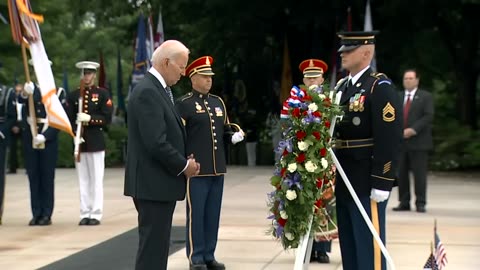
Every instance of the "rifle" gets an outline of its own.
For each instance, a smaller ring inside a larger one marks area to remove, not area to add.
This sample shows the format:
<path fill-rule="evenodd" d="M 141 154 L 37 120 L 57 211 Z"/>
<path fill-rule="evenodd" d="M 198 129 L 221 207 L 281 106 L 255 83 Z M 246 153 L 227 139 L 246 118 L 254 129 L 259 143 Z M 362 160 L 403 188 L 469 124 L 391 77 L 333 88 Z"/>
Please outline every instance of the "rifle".
<path fill-rule="evenodd" d="M 82 122 L 78 122 L 77 124 L 74 142 L 75 147 L 74 148 L 74 157 L 76 162 L 80 162 L 80 146 L 83 141 L 82 137 L 83 129 L 83 124 Z M 82 113 L 83 104 L 84 100 L 83 100 L 85 89 L 85 83 L 83 79 L 83 77 L 80 82 L 80 88 L 78 102 L 78 113 Z"/>
<path fill-rule="evenodd" d="M 29 111 L 28 113 L 31 121 L 27 124 L 29 124 L 32 137 L 32 148 L 35 149 L 42 149 L 46 148 L 44 143 L 40 144 L 36 144 L 34 143 L 34 139 L 37 135 L 38 134 L 37 127 L 37 120 L 35 112 L 34 102 L 33 97 L 33 92 L 32 94 L 28 96 L 28 103 Z M 22 51 L 23 63 L 25 71 L 26 79 L 27 82 L 31 82 L 28 65 L 27 62 L 26 45 L 24 41 L 22 41 L 21 45 Z"/>

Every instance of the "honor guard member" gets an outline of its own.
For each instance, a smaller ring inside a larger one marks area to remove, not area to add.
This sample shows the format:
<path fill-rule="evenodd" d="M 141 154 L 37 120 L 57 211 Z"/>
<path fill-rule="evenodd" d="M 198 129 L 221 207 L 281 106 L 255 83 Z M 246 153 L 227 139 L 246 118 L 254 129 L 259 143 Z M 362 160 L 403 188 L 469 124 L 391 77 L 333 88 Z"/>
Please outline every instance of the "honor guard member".
<path fill-rule="evenodd" d="M 225 105 L 221 98 L 209 93 L 212 86 L 212 78 L 214 74 L 211 67 L 214 59 L 210 56 L 203 56 L 194 61 L 187 67 L 186 72 L 190 78 L 193 90 L 178 101 L 176 107 L 184 122 L 187 133 L 186 153 L 193 153 L 194 157 L 201 165 L 199 175 L 187 180 L 187 253 L 191 270 L 200 270 L 213 269 L 218 270 L 225 269 L 224 264 L 217 262 L 214 255 L 217 242 L 224 181 L 224 175 L 226 171 L 226 159 L 224 145 L 224 140 L 228 140 L 235 144 L 243 140 L 245 135 L 238 125 L 229 122 Z M 232 127 L 238 130 L 233 134 Z"/>
<path fill-rule="evenodd" d="M 6 164 L 6 153 L 10 135 L 11 133 L 10 131 L 14 124 L 15 124 L 17 115 L 16 110 L 16 99 L 15 90 L 4 85 L 0 85 L 0 164 Z M 5 166 L 0 166 L 0 226 L 2 223 L 2 219 L 4 203 L 5 187 Z"/>
<path fill-rule="evenodd" d="M 40 225 L 41 226 L 50 225 L 54 206 L 54 184 L 55 172 L 58 154 L 58 129 L 49 126 L 48 121 L 46 108 L 42 102 L 42 94 L 40 88 L 32 82 L 27 82 L 24 86 L 23 93 L 19 95 L 18 102 L 24 104 L 22 108 L 22 142 L 24 150 L 25 165 L 28 176 L 30 187 L 31 206 L 33 218 L 29 222 L 30 226 Z M 62 88 L 58 88 L 57 93 L 59 100 L 65 99 L 65 92 Z M 29 98 L 33 98 L 33 108 L 30 108 Z M 32 59 L 28 64 L 33 65 Z"/>
<path fill-rule="evenodd" d="M 402 105 L 391 81 L 385 74 L 374 72 L 370 66 L 375 50 L 375 32 L 344 32 L 338 33 L 341 40 L 341 46 L 339 50 L 342 60 L 342 67 L 349 71 L 349 76 L 337 82 L 337 90 L 342 92 L 340 104 L 344 109 L 345 114 L 342 121 L 338 125 L 335 133 L 336 141 L 336 154 L 339 161 L 370 219 L 382 240 L 385 244 L 385 211 L 388 199 L 395 180 L 402 137 Z M 336 192 L 336 204 L 339 239 L 344 270 L 359 270 L 370 269 L 375 270 L 386 269 L 385 259 L 382 255 L 379 246 L 375 241 L 352 198 L 343 180 L 337 170 Z"/>
<path fill-rule="evenodd" d="M 303 82 L 307 88 L 313 85 L 321 86 L 324 81 L 324 74 L 328 69 L 328 65 L 324 61 L 317 59 L 306 59 L 300 63 L 299 68 L 303 75 Z M 310 261 L 316 261 L 320 263 L 329 263 L 329 257 L 327 252 L 331 252 L 331 241 L 318 241 L 314 240 L 311 254 Z"/>
<path fill-rule="evenodd" d="M 80 200 L 80 220 L 79 225 L 99 225 L 103 214 L 103 183 L 104 173 L 105 147 L 104 128 L 111 122 L 112 112 L 112 102 L 108 90 L 95 85 L 96 71 L 99 66 L 99 63 L 88 61 L 77 62 L 75 66 L 81 70 L 81 74 L 84 85 L 81 108 L 79 110 L 79 101 L 81 89 L 79 88 L 69 94 L 67 101 L 67 113 L 70 119 L 72 126 L 77 130 L 76 126 L 81 124 L 81 139 L 79 159 L 75 163 L 79 180 Z"/>

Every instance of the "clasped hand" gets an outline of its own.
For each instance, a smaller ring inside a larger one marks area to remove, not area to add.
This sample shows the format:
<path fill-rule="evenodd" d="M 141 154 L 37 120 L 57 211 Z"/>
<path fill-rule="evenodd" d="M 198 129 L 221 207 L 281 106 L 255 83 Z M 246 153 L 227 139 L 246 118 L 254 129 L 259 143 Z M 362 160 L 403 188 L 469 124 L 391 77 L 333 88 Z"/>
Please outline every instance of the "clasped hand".
<path fill-rule="evenodd" d="M 187 167 L 184 172 L 185 176 L 188 178 L 198 175 L 200 172 L 200 163 L 196 162 L 194 156 L 193 158 L 193 154 L 191 154 L 188 158 L 188 163 Z"/>

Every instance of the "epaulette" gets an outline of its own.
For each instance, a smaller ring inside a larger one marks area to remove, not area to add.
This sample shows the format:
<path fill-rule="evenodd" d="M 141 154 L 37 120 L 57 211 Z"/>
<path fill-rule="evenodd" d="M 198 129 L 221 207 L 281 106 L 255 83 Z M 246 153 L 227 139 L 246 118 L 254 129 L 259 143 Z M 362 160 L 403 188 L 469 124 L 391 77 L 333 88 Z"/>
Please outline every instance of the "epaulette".
<path fill-rule="evenodd" d="M 383 84 L 392 85 L 392 81 L 389 79 L 387 75 L 383 73 L 373 72 L 369 75 L 374 78 L 375 78 L 375 80 L 373 84 L 370 92 L 373 93 L 375 84 L 376 85 L 381 85 Z"/>
<path fill-rule="evenodd" d="M 103 87 L 97 86 L 97 89 L 105 91 L 109 92 L 108 91 L 108 89 Z"/>
<path fill-rule="evenodd" d="M 221 100 L 223 99 L 219 96 L 213 94 L 209 94 L 210 96 Z"/>
<path fill-rule="evenodd" d="M 192 97 L 194 95 L 192 94 L 194 93 L 190 92 L 179 98 L 179 99 L 181 102 Z"/>
<path fill-rule="evenodd" d="M 347 77 L 345 77 L 341 79 L 336 83 L 335 88 L 336 89 L 338 89 L 339 86 L 341 86 L 341 84 L 345 82 L 347 79 Z"/>

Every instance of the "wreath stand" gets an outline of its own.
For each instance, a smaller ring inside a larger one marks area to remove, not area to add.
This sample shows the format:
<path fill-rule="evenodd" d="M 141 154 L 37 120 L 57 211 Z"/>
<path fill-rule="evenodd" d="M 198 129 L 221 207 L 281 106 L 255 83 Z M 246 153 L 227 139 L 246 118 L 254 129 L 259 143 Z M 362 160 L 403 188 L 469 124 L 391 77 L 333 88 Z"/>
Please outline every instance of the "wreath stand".
<path fill-rule="evenodd" d="M 362 205 L 350 182 L 336 156 L 332 148 L 327 149 L 331 155 L 335 165 L 352 197 L 371 233 L 381 250 L 385 258 L 390 270 L 396 270 L 392 259 L 389 253 L 374 227 L 368 215 Z M 311 235 L 313 215 L 310 219 L 307 232 L 302 238 L 296 251 L 296 256 L 293 270 L 307 270 L 310 262 L 309 257 L 311 253 L 313 241 L 313 237 Z M 330 137 L 332 137 L 335 125 L 337 120 L 342 118 L 338 116 L 334 116 L 331 122 L 330 130 L 329 131 Z M 339 105 L 342 92 L 338 91 L 335 98 L 335 103 Z"/>

